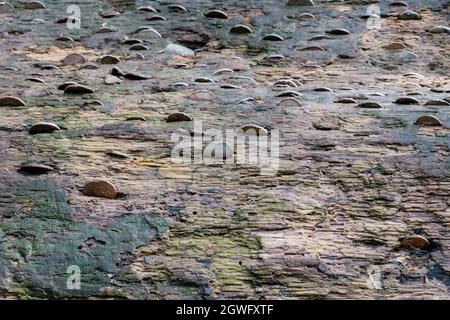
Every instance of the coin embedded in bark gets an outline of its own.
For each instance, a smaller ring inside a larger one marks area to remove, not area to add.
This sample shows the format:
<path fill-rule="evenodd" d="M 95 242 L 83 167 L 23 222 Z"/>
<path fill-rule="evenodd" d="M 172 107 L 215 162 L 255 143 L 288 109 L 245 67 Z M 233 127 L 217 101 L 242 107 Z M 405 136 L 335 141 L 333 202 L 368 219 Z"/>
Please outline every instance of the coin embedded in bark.
<path fill-rule="evenodd" d="M 405 82 L 404 85 L 406 87 L 412 87 L 421 88 L 420 84 L 418 84 L 414 82 Z M 423 96 L 423 93 L 422 94 Z"/>
<path fill-rule="evenodd" d="M 107 152 L 107 154 L 113 157 L 120 158 L 124 158 L 122 159 L 129 158 L 127 159 L 132 158 L 129 155 L 119 151 L 109 151 L 111 152 Z"/>
<path fill-rule="evenodd" d="M 380 19 L 382 18 L 378 15 L 374 13 L 366 13 L 359 16 L 363 19 Z"/>
<path fill-rule="evenodd" d="M 168 7 L 169 11 L 180 12 L 187 12 L 185 13 L 189 12 L 184 6 L 176 4 L 172 4 L 174 5 L 169 5 Z"/>
<path fill-rule="evenodd" d="M 119 77 L 124 76 L 125 74 L 122 70 L 117 67 L 113 67 L 111 70 L 110 74 L 114 76 Z"/>
<path fill-rule="evenodd" d="M 220 10 L 211 10 L 206 13 L 205 12 L 205 17 L 210 18 L 224 19 L 228 19 L 229 17 L 226 13 Z"/>
<path fill-rule="evenodd" d="M 278 106 L 287 107 L 301 107 L 301 102 L 294 98 L 283 98 L 278 104 Z"/>
<path fill-rule="evenodd" d="M 341 29 L 334 29 L 327 31 L 326 32 L 326 33 L 334 35 L 350 35 L 350 32 L 348 30 L 340 28 Z"/>
<path fill-rule="evenodd" d="M 407 93 L 407 96 L 424 96 L 424 94 L 420 92 L 411 92 Z"/>
<path fill-rule="evenodd" d="M 313 20 L 317 18 L 312 14 L 310 13 L 304 13 L 299 16 L 298 17 L 299 20 L 304 20 L 313 19 Z"/>
<path fill-rule="evenodd" d="M 240 99 L 242 100 L 238 101 L 238 104 L 252 104 L 250 103 L 255 102 L 255 99 L 251 97 L 246 97 L 248 98 Z"/>
<path fill-rule="evenodd" d="M 275 63 L 279 62 L 285 59 L 285 57 L 283 55 L 279 54 L 271 54 L 264 58 L 267 61 Z"/>
<path fill-rule="evenodd" d="M 101 64 L 117 64 L 121 62 L 119 58 L 115 56 L 111 55 L 104 55 L 106 56 L 102 56 L 99 61 L 100 61 Z"/>
<path fill-rule="evenodd" d="M 67 22 L 76 23 L 81 23 L 80 19 L 73 17 L 65 17 L 57 19 L 56 23 L 59 24 L 67 24 Z"/>
<path fill-rule="evenodd" d="M 73 84 L 68 86 L 64 89 L 64 93 L 67 94 L 90 94 L 95 93 L 95 91 L 89 87 L 77 84 Z"/>
<path fill-rule="evenodd" d="M 24 8 L 30 10 L 42 9 L 46 9 L 46 5 L 43 3 L 39 1 L 31 1 L 33 2 L 29 2 L 24 5 Z"/>
<path fill-rule="evenodd" d="M 438 26 L 434 26 L 428 31 L 431 33 L 450 33 L 450 28 L 446 26 L 442 25 L 436 25 Z"/>
<path fill-rule="evenodd" d="M 163 17 L 165 16 L 157 15 L 152 15 L 146 18 L 147 21 L 167 21 L 167 18 Z"/>
<path fill-rule="evenodd" d="M 49 172 L 54 171 L 54 168 L 50 166 L 42 164 L 36 163 L 29 163 L 27 164 L 22 165 L 19 167 L 19 171 L 22 172 L 30 174 L 45 174 Z"/>
<path fill-rule="evenodd" d="M 435 88 L 432 88 L 431 90 L 432 92 L 441 93 L 449 93 L 450 91 L 450 87 L 445 88 L 439 87 Z"/>
<path fill-rule="evenodd" d="M 60 36 L 56 38 L 56 41 L 73 42 L 74 42 L 74 39 L 70 37 L 62 35 L 60 35 Z"/>
<path fill-rule="evenodd" d="M 83 194 L 87 196 L 101 197 L 104 198 L 113 199 L 117 198 L 118 193 L 116 188 L 111 182 L 104 180 L 96 180 L 88 183 L 84 186 L 83 190 Z"/>
<path fill-rule="evenodd" d="M 263 127 L 259 125 L 251 124 L 247 125 L 246 125 L 240 128 L 241 133 L 245 134 L 246 135 L 255 135 L 257 136 L 268 135 L 268 130 Z"/>
<path fill-rule="evenodd" d="M 150 26 L 141 26 L 143 27 L 139 27 L 134 33 L 138 33 L 142 36 L 140 37 L 149 37 L 154 38 L 156 35 L 156 38 L 161 39 L 162 39 L 162 37 L 160 33 L 152 27 Z"/>
<path fill-rule="evenodd" d="M 404 77 L 413 78 L 421 79 L 425 78 L 424 76 L 418 73 L 412 72 L 408 72 L 410 73 L 403 74 Z"/>
<path fill-rule="evenodd" d="M 288 87 L 297 88 L 298 86 L 298 85 L 294 80 L 288 79 L 279 79 L 281 80 L 277 80 L 273 85 L 273 87 Z"/>
<path fill-rule="evenodd" d="M 6 2 L 0 2 L 0 14 L 14 13 L 15 11 L 15 9 L 10 3 Z"/>
<path fill-rule="evenodd" d="M 263 37 L 263 40 L 270 41 L 284 41 L 284 40 L 281 36 L 274 33 L 270 33 L 272 34 L 268 34 Z"/>
<path fill-rule="evenodd" d="M 19 98 L 11 96 L 7 96 L 5 97 L 1 97 L 0 100 L 0 106 L 9 106 L 13 107 L 20 106 L 24 106 L 26 105 L 24 101 Z"/>
<path fill-rule="evenodd" d="M 82 55 L 77 53 L 72 53 L 74 54 L 70 54 L 64 58 L 63 63 L 65 65 L 70 65 L 83 64 L 87 62 L 86 58 Z"/>
<path fill-rule="evenodd" d="M 99 14 L 101 17 L 106 19 L 107 18 L 111 18 L 115 17 L 120 16 L 120 12 L 119 12 L 115 10 L 109 10 L 111 11 L 107 11 L 99 13 Z"/>
<path fill-rule="evenodd" d="M 101 28 L 95 33 L 110 33 L 115 32 L 118 30 L 115 27 L 111 26 L 106 26 Z"/>
<path fill-rule="evenodd" d="M 131 45 L 136 44 L 143 44 L 143 41 L 139 39 L 132 38 L 128 38 L 121 41 L 123 42 L 120 43 L 125 44 Z"/>
<path fill-rule="evenodd" d="M 145 51 L 149 50 L 149 47 L 146 46 L 142 44 L 134 44 L 136 45 L 132 45 L 129 49 L 129 50 L 134 51 Z"/>
<path fill-rule="evenodd" d="M 154 13 L 158 12 L 155 8 L 149 5 L 145 6 L 142 6 L 138 8 L 139 11 L 150 12 L 154 12 Z"/>
<path fill-rule="evenodd" d="M 416 125 L 429 126 L 442 126 L 442 124 L 440 120 L 436 117 L 431 115 L 425 115 L 418 118 L 415 123 Z"/>
<path fill-rule="evenodd" d="M 181 112 L 177 112 L 177 113 L 170 114 L 167 119 L 166 122 L 174 122 L 187 121 L 191 121 L 193 120 L 191 116 L 185 113 Z"/>
<path fill-rule="evenodd" d="M 408 47 L 404 44 L 399 42 L 394 42 L 384 47 L 385 50 L 392 51 L 403 50 L 407 48 Z"/>
<path fill-rule="evenodd" d="M 135 52 L 126 57 L 127 60 L 145 60 L 145 58 L 142 54 L 138 52 Z"/>
<path fill-rule="evenodd" d="M 432 100 L 430 101 L 429 101 L 424 105 L 429 106 L 450 106 L 450 103 L 445 100 Z"/>
<path fill-rule="evenodd" d="M 62 84 L 59 87 L 58 85 L 58 90 L 60 90 L 64 91 L 68 86 L 73 85 L 78 85 L 78 83 L 70 81 L 71 82 L 66 82 Z"/>
<path fill-rule="evenodd" d="M 214 99 L 214 95 L 211 91 L 207 90 L 198 90 L 190 95 L 189 98 L 190 99 L 196 101 L 209 101 L 213 99 Z"/>
<path fill-rule="evenodd" d="M 247 76 L 236 76 L 231 78 L 229 78 L 240 83 L 252 83 L 256 84 L 257 83 L 255 79 L 251 77 Z"/>
<path fill-rule="evenodd" d="M 213 75 L 217 75 L 225 73 L 231 73 L 235 72 L 231 69 L 227 68 L 221 68 L 223 69 L 219 69 L 214 72 L 213 71 Z"/>
<path fill-rule="evenodd" d="M 339 53 L 338 58 L 343 59 L 353 59 L 356 57 L 353 55 L 344 54 L 340 54 Z"/>
<path fill-rule="evenodd" d="M 397 18 L 400 20 L 419 20 L 421 19 L 421 15 L 415 11 L 407 10 L 398 15 Z"/>
<path fill-rule="evenodd" d="M 197 77 L 199 78 L 195 78 L 194 81 L 194 82 L 205 83 L 214 83 L 214 80 L 210 78 L 204 77 Z"/>
<path fill-rule="evenodd" d="M 410 97 L 400 97 L 394 102 L 395 104 L 408 105 L 420 104 L 420 103 L 417 99 Z"/>
<path fill-rule="evenodd" d="M 91 101 L 87 101 L 83 103 L 83 106 L 88 106 L 92 105 L 102 107 L 105 105 L 100 101 L 98 100 L 89 100 Z"/>
<path fill-rule="evenodd" d="M 317 87 L 319 88 L 314 88 L 313 91 L 318 92 L 333 92 L 333 90 L 327 87 Z"/>
<path fill-rule="evenodd" d="M 376 102 L 365 102 L 357 105 L 356 107 L 360 108 L 377 109 L 382 108 L 384 107 L 380 104 Z"/>
<path fill-rule="evenodd" d="M 338 122 L 329 122 L 325 121 L 323 122 L 314 122 L 313 124 L 313 128 L 315 128 L 317 130 L 324 131 L 339 130 L 340 126 Z"/>
<path fill-rule="evenodd" d="M 333 38 L 327 35 L 317 35 L 319 36 L 315 36 L 309 39 L 308 41 L 316 41 L 325 40 L 329 40 L 333 39 Z"/>
<path fill-rule="evenodd" d="M 38 78 L 27 78 L 24 80 L 29 81 L 40 83 L 45 83 L 45 80 Z"/>
<path fill-rule="evenodd" d="M 110 85 L 121 83 L 124 81 L 115 76 L 111 75 L 106 75 L 104 81 L 105 84 Z"/>
<path fill-rule="evenodd" d="M 289 90 L 287 91 L 282 92 L 275 96 L 280 97 L 302 97 L 302 94 L 298 92 Z"/>
<path fill-rule="evenodd" d="M 95 64 L 91 63 L 87 63 L 82 65 L 77 69 L 80 70 L 95 70 L 99 69 L 99 66 Z"/>
<path fill-rule="evenodd" d="M 418 55 L 413 52 L 409 51 L 402 51 L 400 52 L 399 53 L 399 58 L 404 62 L 408 62 L 419 59 L 418 58 Z"/>
<path fill-rule="evenodd" d="M 337 100 L 336 103 L 347 104 L 355 104 L 358 102 L 355 99 L 351 98 L 344 98 Z"/>
<path fill-rule="evenodd" d="M 314 6 L 315 4 L 313 0 L 289 0 L 287 4 L 289 6 Z"/>
<path fill-rule="evenodd" d="M 424 237 L 419 235 L 410 235 L 402 239 L 402 245 L 407 248 L 416 249 L 422 249 L 427 248 L 430 244 L 428 240 Z"/>
<path fill-rule="evenodd" d="M 327 51 L 323 48 L 318 46 L 309 46 L 305 47 L 299 50 L 302 51 Z"/>
<path fill-rule="evenodd" d="M 141 116 L 129 116 L 131 117 L 127 117 L 126 120 L 127 121 L 144 121 L 144 122 L 146 121 L 145 117 Z"/>
<path fill-rule="evenodd" d="M 143 31 L 149 30 L 151 31 L 155 31 L 156 33 L 156 31 L 153 27 L 149 26 L 140 26 L 140 27 L 136 29 L 133 33 L 139 33 Z"/>
<path fill-rule="evenodd" d="M 222 84 L 220 87 L 223 89 L 241 89 L 243 88 L 232 84 Z"/>
<path fill-rule="evenodd" d="M 237 24 L 230 29 L 230 33 L 243 34 L 245 34 L 252 33 L 252 29 L 249 27 L 245 25 L 241 24 Z"/>
<path fill-rule="evenodd" d="M 50 63 L 38 63 L 40 64 L 36 64 L 35 66 L 41 68 L 43 70 L 56 70 L 60 69 L 59 67 L 54 64 Z"/>
<path fill-rule="evenodd" d="M 29 134 L 33 134 L 52 133 L 52 132 L 60 130 L 60 128 L 55 124 L 47 122 L 41 122 L 31 126 L 29 130 Z"/>
<path fill-rule="evenodd" d="M 395 1 L 391 3 L 390 2 L 390 6 L 408 7 L 408 4 L 406 2 L 402 1 Z"/>
<path fill-rule="evenodd" d="M 123 77 L 129 80 L 137 80 L 135 81 L 146 80 L 150 78 L 146 76 L 138 73 L 134 73 L 130 72 L 124 74 Z"/>
<path fill-rule="evenodd" d="M 170 87 L 189 87 L 189 84 L 184 82 L 176 82 L 178 83 L 171 84 Z"/>
<path fill-rule="evenodd" d="M 282 80 L 277 80 L 273 85 L 274 88 L 285 88 L 289 87 L 291 88 L 295 88 L 303 86 L 300 82 L 297 82 L 293 80 L 289 79 L 280 79 Z"/>
<path fill-rule="evenodd" d="M 188 48 L 177 44 L 171 44 L 168 44 L 165 49 L 161 51 L 161 53 L 164 52 L 164 53 L 173 54 L 185 57 L 193 57 L 195 54 L 196 53 L 192 50 Z"/>

